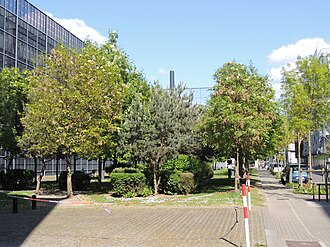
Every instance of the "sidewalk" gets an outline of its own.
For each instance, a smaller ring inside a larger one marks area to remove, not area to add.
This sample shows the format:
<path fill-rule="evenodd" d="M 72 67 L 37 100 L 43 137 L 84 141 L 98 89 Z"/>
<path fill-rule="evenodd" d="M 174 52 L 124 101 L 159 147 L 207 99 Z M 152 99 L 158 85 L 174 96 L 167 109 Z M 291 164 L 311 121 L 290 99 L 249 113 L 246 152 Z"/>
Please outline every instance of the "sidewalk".
<path fill-rule="evenodd" d="M 324 201 L 312 200 L 312 195 L 300 195 L 294 194 L 292 189 L 287 188 L 276 179 L 266 170 L 258 170 L 262 186 L 262 190 L 266 198 L 267 205 L 264 209 L 264 220 L 267 243 L 267 247 L 293 247 L 297 246 L 320 247 L 330 247 L 330 204 Z"/>

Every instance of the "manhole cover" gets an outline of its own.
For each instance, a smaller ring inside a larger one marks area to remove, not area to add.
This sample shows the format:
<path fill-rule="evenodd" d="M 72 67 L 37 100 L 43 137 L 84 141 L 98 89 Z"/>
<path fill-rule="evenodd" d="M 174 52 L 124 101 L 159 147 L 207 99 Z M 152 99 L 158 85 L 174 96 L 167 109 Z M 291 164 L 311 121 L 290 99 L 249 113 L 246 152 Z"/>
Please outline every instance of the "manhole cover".
<path fill-rule="evenodd" d="M 304 241 L 289 241 L 287 240 L 286 242 L 288 247 L 322 247 L 318 242 Z"/>

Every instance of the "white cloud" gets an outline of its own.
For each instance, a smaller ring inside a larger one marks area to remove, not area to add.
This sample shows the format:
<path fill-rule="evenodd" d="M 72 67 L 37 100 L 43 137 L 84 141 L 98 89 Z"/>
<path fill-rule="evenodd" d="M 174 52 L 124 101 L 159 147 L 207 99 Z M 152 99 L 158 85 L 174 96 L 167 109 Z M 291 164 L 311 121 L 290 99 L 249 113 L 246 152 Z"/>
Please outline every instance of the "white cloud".
<path fill-rule="evenodd" d="M 269 61 L 277 63 L 278 62 L 284 62 L 291 61 L 295 60 L 298 56 L 302 56 L 303 57 L 314 54 L 315 51 L 318 50 L 330 48 L 330 44 L 326 42 L 323 38 L 305 38 L 307 39 L 302 39 L 293 44 L 285 45 L 277 49 L 273 50 L 271 54 L 269 55 L 268 56 Z"/>
<path fill-rule="evenodd" d="M 281 92 L 280 90 L 281 86 L 280 82 L 281 82 L 282 75 L 281 74 L 283 67 L 287 70 L 290 68 L 295 68 L 295 62 L 298 56 L 306 57 L 307 56 L 312 55 L 316 52 L 325 51 L 330 52 L 330 43 L 328 43 L 322 38 L 308 38 L 304 39 L 300 39 L 295 43 L 281 46 L 280 48 L 274 50 L 268 55 L 268 59 L 271 65 L 271 69 L 270 69 L 268 74 L 272 82 L 275 91 L 277 99 Z"/>
<path fill-rule="evenodd" d="M 54 17 L 54 15 L 50 13 L 46 12 L 46 14 L 52 18 L 61 25 L 69 31 L 75 35 L 82 40 L 89 39 L 100 44 L 101 44 L 107 40 L 107 37 L 104 36 L 97 31 L 93 28 L 87 25 L 84 20 L 76 19 L 78 18 L 72 19 L 62 19 Z"/>
<path fill-rule="evenodd" d="M 161 75 L 166 75 L 168 73 L 167 70 L 161 67 L 161 68 L 158 69 L 157 73 Z"/>

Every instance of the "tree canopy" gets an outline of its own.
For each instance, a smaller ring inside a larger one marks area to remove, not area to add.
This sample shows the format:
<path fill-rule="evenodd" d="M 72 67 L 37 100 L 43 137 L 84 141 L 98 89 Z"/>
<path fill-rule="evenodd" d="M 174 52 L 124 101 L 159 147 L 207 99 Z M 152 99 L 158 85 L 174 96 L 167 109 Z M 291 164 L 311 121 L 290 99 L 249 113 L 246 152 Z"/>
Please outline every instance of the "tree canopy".
<path fill-rule="evenodd" d="M 158 187 L 160 180 L 159 172 L 165 161 L 174 157 L 180 153 L 191 151 L 194 133 L 193 128 L 198 118 L 198 109 L 192 102 L 192 95 L 187 95 L 183 94 L 184 89 L 181 85 L 174 89 L 162 89 L 157 83 L 151 90 L 149 99 L 144 101 L 139 98 L 133 101 L 125 115 L 121 136 L 125 151 L 130 153 L 133 158 L 138 161 L 143 161 L 147 163 L 153 175 L 154 194 L 158 194 Z"/>
<path fill-rule="evenodd" d="M 206 113 L 202 122 L 202 128 L 205 132 L 208 139 L 221 156 L 230 157 L 237 157 L 242 162 L 244 158 L 249 159 L 256 158 L 256 156 L 266 150 L 268 144 L 271 140 L 271 135 L 277 116 L 277 108 L 274 99 L 274 92 L 266 77 L 260 76 L 252 65 L 248 66 L 234 62 L 230 62 L 225 64 L 215 72 L 214 77 L 216 84 L 214 88 L 215 93 L 208 102 L 208 108 Z"/>
<path fill-rule="evenodd" d="M 123 109 L 126 104 L 129 90 L 133 91 L 130 87 L 131 80 L 124 79 L 130 75 L 128 62 L 122 67 L 125 60 L 122 56 L 122 52 L 115 47 L 111 34 L 109 41 L 100 47 L 88 42 L 81 51 L 72 50 L 60 45 L 51 52 L 50 56 L 45 58 L 45 66 L 36 68 L 29 78 L 29 90 L 26 116 L 23 119 L 25 130 L 21 143 L 29 152 L 37 156 L 51 155 L 59 151 L 66 156 L 68 176 L 70 175 L 70 158 L 74 153 L 89 158 L 101 158 L 105 156 L 105 152 L 116 145 L 115 135 L 118 131 Z M 137 80 L 142 77 L 137 73 L 133 76 L 136 88 Z M 68 177 L 68 194 L 72 194 L 70 182 Z"/>
<path fill-rule="evenodd" d="M 4 68 L 0 73 L 0 147 L 5 151 L 9 151 L 11 157 L 10 159 L 9 167 L 11 166 L 12 158 L 20 152 L 20 147 L 19 149 L 17 138 L 22 136 L 23 130 L 23 126 L 21 122 L 21 118 L 23 114 L 26 100 L 27 77 L 26 79 L 27 72 L 21 72 L 15 68 Z"/>

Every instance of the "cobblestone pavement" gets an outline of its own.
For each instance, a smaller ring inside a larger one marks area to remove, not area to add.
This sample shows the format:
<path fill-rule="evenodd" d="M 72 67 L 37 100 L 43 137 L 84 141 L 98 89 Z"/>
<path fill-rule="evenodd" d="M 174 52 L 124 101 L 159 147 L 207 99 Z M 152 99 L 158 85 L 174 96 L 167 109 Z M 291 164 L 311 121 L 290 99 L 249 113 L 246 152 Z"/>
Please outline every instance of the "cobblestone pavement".
<path fill-rule="evenodd" d="M 28 210 L 17 214 L 5 213 L 0 213 L 0 246 L 23 246 L 27 247 L 40 246 L 158 246 L 245 246 L 245 234 L 242 208 L 228 207 L 178 207 L 156 206 L 145 207 L 141 206 L 123 206 L 89 205 L 80 205 L 70 206 L 61 204 L 54 207 L 38 207 L 36 211 Z M 263 221 L 263 208 L 254 207 L 250 215 L 250 230 L 251 246 L 266 246 L 266 240 Z"/>

